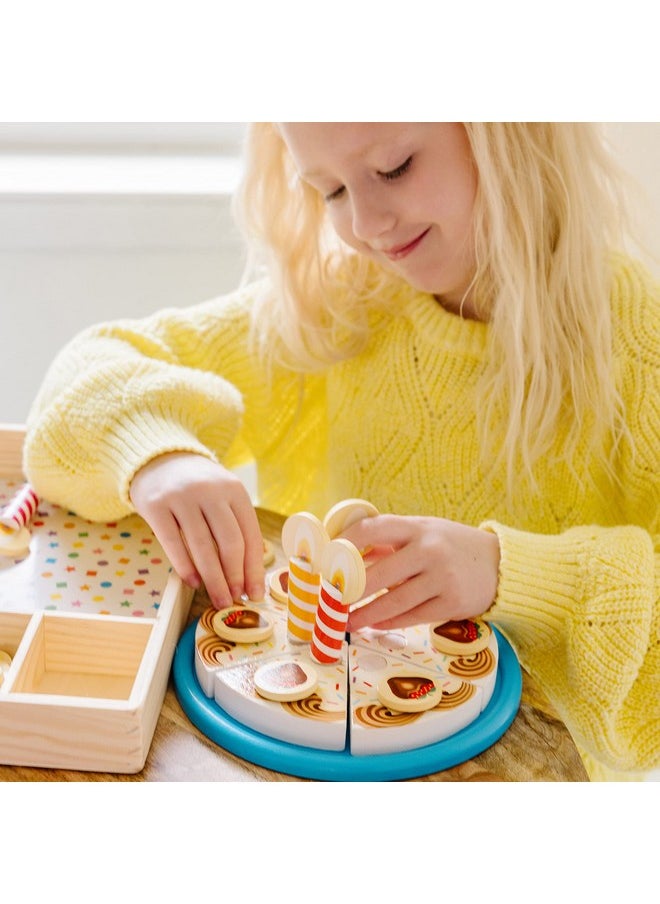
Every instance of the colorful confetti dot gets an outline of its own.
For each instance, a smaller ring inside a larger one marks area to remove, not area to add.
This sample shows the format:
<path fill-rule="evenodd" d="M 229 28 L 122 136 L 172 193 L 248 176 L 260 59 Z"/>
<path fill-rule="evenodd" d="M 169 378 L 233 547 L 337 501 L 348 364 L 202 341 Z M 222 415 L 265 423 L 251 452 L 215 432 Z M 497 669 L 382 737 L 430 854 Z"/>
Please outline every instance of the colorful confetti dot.
<path fill-rule="evenodd" d="M 101 525 L 86 520 L 49 502 L 42 502 L 32 521 L 34 543 L 25 557 L 6 562 L 7 567 L 3 574 L 12 573 L 10 581 L 0 581 L 0 610 L 15 607 L 16 598 L 36 598 L 39 608 L 81 611 L 97 614 L 101 603 L 105 614 L 140 615 L 153 615 L 160 602 L 171 568 L 158 542 L 141 519 L 131 515 L 125 522 L 111 522 Z M 0 500 L 11 497 L 15 492 L 7 478 L 0 477 Z"/>

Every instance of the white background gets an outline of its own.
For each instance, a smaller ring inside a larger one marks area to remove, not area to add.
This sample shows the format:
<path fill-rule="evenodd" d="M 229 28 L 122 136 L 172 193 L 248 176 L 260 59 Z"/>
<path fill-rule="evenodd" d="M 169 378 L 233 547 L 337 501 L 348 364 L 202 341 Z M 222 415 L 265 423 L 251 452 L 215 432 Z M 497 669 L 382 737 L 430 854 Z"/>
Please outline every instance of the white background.
<path fill-rule="evenodd" d="M 622 156 L 640 178 L 651 203 L 649 243 L 658 250 L 658 115 L 657 30 L 652 3 L 606 0 L 597 7 L 568 0 L 534 6 L 522 0 L 468 0 L 460 4 L 335 1 L 314 7 L 300 0 L 220 4 L 215 0 L 59 0 L 24 0 L 3 6 L 3 50 L 0 56 L 1 106 L 6 121 L 361 119 L 583 120 L 622 122 Z M 230 808 L 234 837 L 245 837 L 258 824 L 261 838 L 295 837 L 295 863 L 333 848 L 347 824 L 355 827 L 340 885 L 352 888 L 368 871 L 372 894 L 423 898 L 429 890 L 425 865 L 382 870 L 383 852 L 391 848 L 391 828 L 402 818 L 412 827 L 422 815 L 452 813 L 452 834 L 439 837 L 442 852 L 454 838 L 473 838 L 475 813 L 485 813 L 496 828 L 478 848 L 479 870 L 514 904 L 529 901 L 531 887 L 542 904 L 566 893 L 602 902 L 647 898 L 656 887 L 651 863 L 657 844 L 647 816 L 657 808 L 660 785 L 429 785 L 360 786 L 357 810 L 355 794 L 335 785 L 272 783 L 241 787 L 241 804 Z M 197 863 L 209 838 L 227 847 L 218 822 L 228 802 L 226 787 L 123 784 L 35 784 L 3 789 L 13 830 L 4 837 L 6 886 L 28 878 L 34 891 L 71 904 L 89 900 L 90 876 L 104 876 L 95 889 L 98 901 L 115 901 L 130 883 L 136 894 L 155 896 L 162 890 L 194 899 L 209 892 L 205 870 L 170 870 L 159 855 L 171 840 L 183 865 Z M 82 310 L 71 309 L 69 285 L 79 297 L 101 299 L 104 270 L 84 250 L 53 266 L 61 273 L 48 290 L 66 301 L 40 325 L 30 321 L 26 342 L 19 287 L 48 283 L 10 253 L 0 268 L 0 373 L 5 420 L 10 406 L 22 416 L 48 352 L 92 313 L 84 300 Z M 125 847 L 108 868 L 107 825 L 125 827 L 125 814 L 134 806 L 140 793 L 143 816 L 140 837 L 154 851 L 153 868 L 135 870 L 136 857 Z M 111 296 L 112 303 L 130 305 L 123 289 L 147 309 L 154 301 L 149 260 L 139 255 Z M 211 271 L 209 283 L 194 288 L 197 272 L 187 271 L 188 285 L 176 286 L 188 303 L 231 277 Z M 277 845 L 259 844 L 258 853 L 274 877 L 287 861 Z M 232 845 L 234 875 L 248 875 L 254 858 L 253 847 Z M 168 273 L 183 271 L 169 255 L 160 252 L 159 291 L 173 288 Z M 444 895 L 465 893 L 462 871 L 442 871 Z M 25 375 L 7 354 L 16 341 L 34 363 Z M 301 814 L 317 813 L 309 838 L 300 836 Z M 336 898 L 338 885 L 315 889 L 322 901 Z M 91 292 L 79 292 L 88 273 Z M 35 849 L 42 869 L 34 871 Z"/>

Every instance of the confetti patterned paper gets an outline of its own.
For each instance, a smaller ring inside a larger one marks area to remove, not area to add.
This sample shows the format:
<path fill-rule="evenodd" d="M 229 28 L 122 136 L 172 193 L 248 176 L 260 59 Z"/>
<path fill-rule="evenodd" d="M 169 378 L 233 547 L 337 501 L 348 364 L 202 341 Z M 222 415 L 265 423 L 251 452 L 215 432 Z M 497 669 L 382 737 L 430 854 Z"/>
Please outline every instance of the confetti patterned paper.
<path fill-rule="evenodd" d="M 44 609 L 152 618 L 156 615 L 171 569 L 161 547 L 150 528 L 139 516 L 133 515 L 116 522 L 100 524 L 87 521 L 53 504 L 41 500 L 29 526 L 32 536 L 29 552 L 16 558 L 0 557 L 0 611 L 31 612 Z M 6 505 L 21 487 L 21 482 L 0 478 L 0 507 Z"/>

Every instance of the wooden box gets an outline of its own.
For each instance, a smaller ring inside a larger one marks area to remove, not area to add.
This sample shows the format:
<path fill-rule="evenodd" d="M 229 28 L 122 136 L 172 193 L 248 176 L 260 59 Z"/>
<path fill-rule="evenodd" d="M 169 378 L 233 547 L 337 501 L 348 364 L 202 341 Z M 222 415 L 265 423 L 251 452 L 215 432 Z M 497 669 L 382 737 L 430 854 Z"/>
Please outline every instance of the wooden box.
<path fill-rule="evenodd" d="M 29 553 L 14 560 L 0 558 L 0 648 L 12 658 L 0 688 L 0 762 L 4 764 L 132 774 L 143 769 L 164 697 L 175 647 L 187 619 L 193 592 L 172 572 L 150 529 L 136 515 L 112 525 L 96 525 L 47 504 L 43 512 L 40 502 Z M 0 507 L 14 487 L 24 482 L 21 473 L 22 428 L 0 425 Z"/>

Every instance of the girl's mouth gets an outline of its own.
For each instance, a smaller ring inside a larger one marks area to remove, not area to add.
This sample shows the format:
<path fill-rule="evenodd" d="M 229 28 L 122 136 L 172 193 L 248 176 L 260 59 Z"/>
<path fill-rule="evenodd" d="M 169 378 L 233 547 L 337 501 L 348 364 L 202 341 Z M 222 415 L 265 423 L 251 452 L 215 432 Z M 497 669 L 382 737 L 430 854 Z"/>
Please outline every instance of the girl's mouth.
<path fill-rule="evenodd" d="M 423 240 L 430 230 L 431 227 L 429 227 L 411 241 L 405 244 L 384 251 L 385 255 L 391 260 L 394 261 L 399 260 L 407 256 L 415 250 Z"/>

